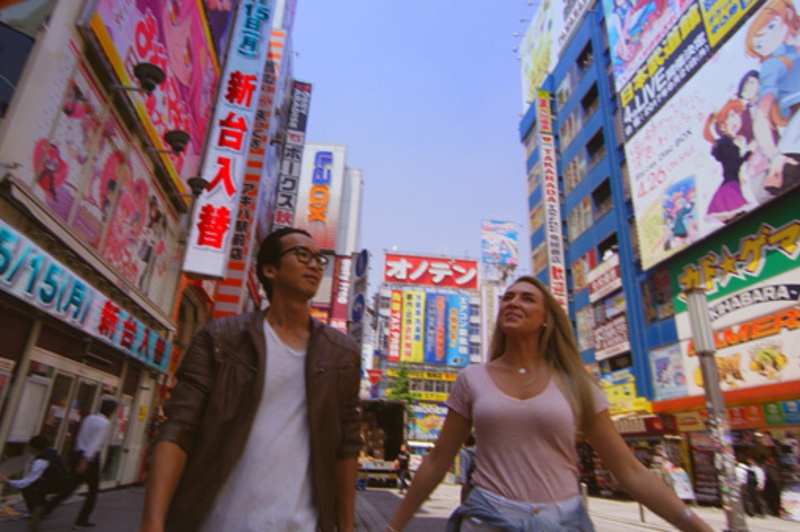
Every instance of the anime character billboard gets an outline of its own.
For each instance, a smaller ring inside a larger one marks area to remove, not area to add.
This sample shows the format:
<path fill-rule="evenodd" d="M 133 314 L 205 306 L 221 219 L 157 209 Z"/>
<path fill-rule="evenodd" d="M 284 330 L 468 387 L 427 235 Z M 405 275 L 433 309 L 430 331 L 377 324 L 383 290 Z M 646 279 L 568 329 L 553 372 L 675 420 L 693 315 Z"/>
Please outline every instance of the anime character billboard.
<path fill-rule="evenodd" d="M 184 183 L 189 177 L 197 175 L 204 141 L 213 105 L 212 99 L 219 75 L 217 60 L 201 0 L 139 0 L 123 2 L 112 0 L 98 0 L 89 27 L 107 57 L 122 85 L 138 85 L 132 68 L 141 61 L 158 65 L 165 72 L 165 79 L 151 94 L 137 93 L 131 95 L 150 141 L 158 148 L 167 148 L 162 138 L 168 130 L 181 130 L 190 134 L 189 142 L 179 155 L 168 155 L 168 167 L 175 171 L 173 177 Z"/>
<path fill-rule="evenodd" d="M 743 216 L 755 208 L 782 195 L 800 181 L 800 94 L 795 90 L 800 84 L 800 54 L 797 47 L 800 22 L 794 0 L 770 0 L 754 13 L 703 65 L 697 72 L 626 144 L 643 267 L 648 268 Z"/>

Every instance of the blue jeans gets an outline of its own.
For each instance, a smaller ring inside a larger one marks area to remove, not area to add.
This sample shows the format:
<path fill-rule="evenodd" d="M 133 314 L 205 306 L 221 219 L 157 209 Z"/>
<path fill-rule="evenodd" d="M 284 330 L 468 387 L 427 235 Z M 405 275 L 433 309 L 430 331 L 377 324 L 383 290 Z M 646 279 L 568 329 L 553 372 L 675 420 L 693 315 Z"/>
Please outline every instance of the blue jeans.
<path fill-rule="evenodd" d="M 532 531 L 541 532 L 560 531 L 583 532 L 594 532 L 594 528 L 580 496 L 555 503 L 543 504 L 534 504 L 511 500 L 479 487 L 475 487 L 465 502 L 451 516 L 447 524 L 446 532 L 473 532 L 486 531 L 527 532 Z"/>

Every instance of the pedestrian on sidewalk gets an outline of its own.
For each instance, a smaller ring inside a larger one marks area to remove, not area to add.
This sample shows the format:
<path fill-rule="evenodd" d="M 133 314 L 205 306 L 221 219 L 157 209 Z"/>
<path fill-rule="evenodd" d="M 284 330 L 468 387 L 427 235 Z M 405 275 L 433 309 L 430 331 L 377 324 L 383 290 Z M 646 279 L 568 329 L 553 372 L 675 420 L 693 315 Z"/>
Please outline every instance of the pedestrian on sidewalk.
<path fill-rule="evenodd" d="M 402 443 L 400 447 L 397 457 L 394 463 L 394 466 L 398 476 L 398 492 L 403 495 L 408 486 L 410 454 L 405 443 Z"/>
<path fill-rule="evenodd" d="M 359 397 L 361 378 L 361 353 L 354 339 L 310 317 L 310 302 L 317 292 L 329 259 L 306 231 L 287 227 L 271 233 L 262 241 L 257 258 L 257 274 L 270 304 L 265 310 L 212 320 L 194 337 L 177 371 L 177 384 L 164 407 L 166 418 L 160 430 L 147 483 L 145 504 L 140 532 L 181 531 L 262 531 L 347 532 L 354 531 L 357 458 L 361 447 Z"/>
<path fill-rule="evenodd" d="M 51 447 L 47 438 L 41 434 L 31 438 L 28 444 L 29 449 L 34 456 L 24 477 L 18 480 L 11 480 L 6 477 L 0 478 L 0 482 L 5 483 L 21 492 L 30 516 L 30 531 L 37 531 L 47 501 L 46 496 L 60 490 L 68 478 L 68 471 L 56 450 Z"/>
<path fill-rule="evenodd" d="M 73 528 L 91 528 L 96 525 L 89 520 L 93 511 L 98 497 L 101 466 L 101 451 L 108 435 L 111 425 L 111 418 L 117 410 L 118 402 L 112 398 L 104 398 L 100 407 L 99 412 L 85 417 L 81 422 L 75 443 L 70 459 L 71 467 L 71 476 L 60 491 L 45 505 L 44 516 L 49 515 L 57 506 L 74 493 L 79 486 L 86 482 L 88 489 L 87 495 Z"/>
<path fill-rule="evenodd" d="M 449 410 L 435 447 L 425 458 L 416 473 L 408 492 L 392 516 L 386 532 L 399 532 L 442 479 L 474 426 L 478 467 L 472 477 L 473 489 L 465 502 L 451 516 L 447 530 L 469 531 L 495 529 L 512 531 L 535 530 L 594 530 L 580 493 L 576 441 L 581 435 L 587 439 L 623 488 L 637 500 L 682 531 L 711 532 L 711 528 L 679 499 L 672 490 L 646 469 L 630 450 L 611 422 L 606 399 L 585 368 L 577 348 L 569 318 L 544 284 L 534 277 L 524 276 L 517 279 L 502 296 L 487 364 L 468 366 L 460 372 L 447 401 Z"/>

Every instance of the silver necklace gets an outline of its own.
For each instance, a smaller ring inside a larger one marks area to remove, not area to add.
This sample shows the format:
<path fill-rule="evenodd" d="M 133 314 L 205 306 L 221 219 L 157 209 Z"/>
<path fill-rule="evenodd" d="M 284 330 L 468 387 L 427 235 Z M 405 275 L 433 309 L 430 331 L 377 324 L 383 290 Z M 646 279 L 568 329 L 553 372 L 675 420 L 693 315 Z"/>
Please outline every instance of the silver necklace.
<path fill-rule="evenodd" d="M 518 373 L 521 375 L 523 375 L 527 373 L 528 371 L 526 368 L 522 367 L 521 366 L 518 370 Z"/>

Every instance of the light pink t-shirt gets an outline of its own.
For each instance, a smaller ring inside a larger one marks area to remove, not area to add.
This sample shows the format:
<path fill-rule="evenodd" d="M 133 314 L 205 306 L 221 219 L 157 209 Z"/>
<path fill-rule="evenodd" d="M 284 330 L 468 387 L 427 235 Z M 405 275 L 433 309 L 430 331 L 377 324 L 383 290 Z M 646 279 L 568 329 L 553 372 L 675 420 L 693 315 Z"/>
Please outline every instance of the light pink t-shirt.
<path fill-rule="evenodd" d="M 579 479 L 578 458 L 575 446 L 577 431 L 573 413 L 566 398 L 557 385 L 557 376 L 552 377 L 543 391 L 537 396 L 523 400 L 506 395 L 496 386 L 484 364 L 467 367 L 460 372 L 447 401 L 448 407 L 471 420 L 475 429 L 476 445 L 476 469 L 472 478 L 475 485 L 510 499 L 532 503 L 550 503 L 566 500 L 579 494 Z M 598 387 L 593 386 L 596 412 L 608 409 L 607 400 Z"/>

